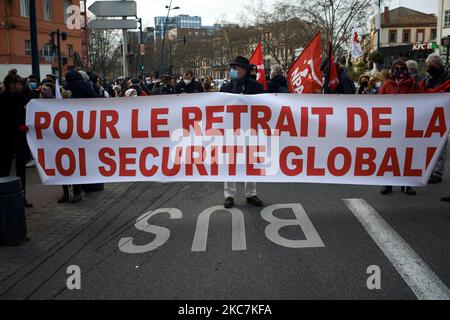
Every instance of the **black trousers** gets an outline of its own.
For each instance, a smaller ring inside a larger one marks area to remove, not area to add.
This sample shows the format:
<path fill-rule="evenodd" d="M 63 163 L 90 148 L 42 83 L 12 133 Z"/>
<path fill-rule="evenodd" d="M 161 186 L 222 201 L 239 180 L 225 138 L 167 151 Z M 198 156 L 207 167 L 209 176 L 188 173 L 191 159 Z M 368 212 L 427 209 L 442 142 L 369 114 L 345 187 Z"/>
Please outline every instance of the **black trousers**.
<path fill-rule="evenodd" d="M 11 169 L 13 159 L 15 154 L 15 159 L 16 175 L 21 178 L 21 181 L 23 193 L 25 196 L 26 184 L 26 163 L 28 155 L 28 149 L 25 134 L 9 139 L 1 137 L 2 141 L 0 143 L 0 149 L 3 153 L 0 157 L 0 177 L 5 177 L 9 176 Z"/>

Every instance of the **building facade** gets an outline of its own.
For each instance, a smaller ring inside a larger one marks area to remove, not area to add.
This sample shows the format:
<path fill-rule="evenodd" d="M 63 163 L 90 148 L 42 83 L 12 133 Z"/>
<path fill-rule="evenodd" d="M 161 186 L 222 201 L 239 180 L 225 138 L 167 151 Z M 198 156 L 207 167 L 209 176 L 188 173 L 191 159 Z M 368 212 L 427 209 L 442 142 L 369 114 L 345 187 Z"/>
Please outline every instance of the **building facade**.
<path fill-rule="evenodd" d="M 439 2 L 439 7 L 437 20 L 438 28 L 437 26 L 438 39 L 441 39 L 445 37 L 450 36 L 450 0 L 438 0 Z"/>
<path fill-rule="evenodd" d="M 44 77 L 46 73 L 59 73 L 56 52 L 51 51 L 50 38 L 50 33 L 58 30 L 67 34 L 67 39 L 61 42 L 61 56 L 67 59 L 67 64 L 63 67 L 62 74 L 64 75 L 69 69 L 74 67 L 79 61 L 78 57 L 82 52 L 82 33 L 80 29 L 69 30 L 66 23 L 69 18 L 68 8 L 73 5 L 80 5 L 80 0 L 36 0 L 36 10 L 37 26 L 38 46 L 40 61 L 41 77 Z M 3 78 L 9 69 L 16 68 L 21 76 L 27 76 L 31 74 L 31 49 L 29 12 L 29 0 L 0 0 L 1 4 L 0 27 L 0 67 L 0 78 Z"/>
<path fill-rule="evenodd" d="M 377 50 L 385 56 L 383 67 L 388 68 L 396 58 L 412 59 L 417 61 L 422 68 L 424 61 L 429 54 L 434 52 L 438 45 L 437 41 L 438 37 L 437 32 L 438 28 L 436 15 L 423 13 L 409 8 L 401 7 L 391 10 L 386 6 L 381 16 L 381 20 L 380 37 L 379 42 L 380 46 L 378 49 L 378 33 L 375 24 L 375 17 L 371 19 L 370 37 L 369 48 L 365 49 L 370 53 Z"/>
<path fill-rule="evenodd" d="M 164 28 L 167 33 L 169 29 L 170 30 L 175 28 L 188 29 L 197 29 L 202 28 L 201 17 L 197 16 L 181 15 L 176 16 L 167 18 L 163 16 L 159 16 L 154 18 L 155 24 L 155 37 L 162 39 L 163 38 Z"/>

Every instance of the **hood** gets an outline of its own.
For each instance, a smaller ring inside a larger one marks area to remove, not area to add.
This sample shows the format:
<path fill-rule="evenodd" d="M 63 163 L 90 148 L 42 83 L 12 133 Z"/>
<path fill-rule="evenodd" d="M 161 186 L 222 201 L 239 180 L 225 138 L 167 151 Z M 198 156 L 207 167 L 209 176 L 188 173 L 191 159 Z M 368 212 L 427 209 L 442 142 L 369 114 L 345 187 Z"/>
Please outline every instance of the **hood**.
<path fill-rule="evenodd" d="M 67 82 L 70 82 L 78 80 L 84 80 L 82 76 L 79 72 L 75 71 L 72 70 L 67 73 L 65 78 Z"/>
<path fill-rule="evenodd" d="M 275 75 L 272 79 L 273 82 L 275 82 L 284 87 L 287 87 L 287 79 L 282 75 Z"/>

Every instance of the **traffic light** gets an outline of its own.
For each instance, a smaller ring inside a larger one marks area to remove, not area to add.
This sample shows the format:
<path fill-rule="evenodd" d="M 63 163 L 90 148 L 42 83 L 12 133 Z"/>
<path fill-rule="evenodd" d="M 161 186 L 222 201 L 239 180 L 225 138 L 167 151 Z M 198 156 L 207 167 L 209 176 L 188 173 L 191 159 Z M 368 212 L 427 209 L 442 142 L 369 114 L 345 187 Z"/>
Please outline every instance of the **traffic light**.
<path fill-rule="evenodd" d="M 53 51 L 54 52 L 56 48 L 55 41 L 55 32 L 51 32 L 50 35 L 50 44 L 52 53 L 53 55 Z"/>

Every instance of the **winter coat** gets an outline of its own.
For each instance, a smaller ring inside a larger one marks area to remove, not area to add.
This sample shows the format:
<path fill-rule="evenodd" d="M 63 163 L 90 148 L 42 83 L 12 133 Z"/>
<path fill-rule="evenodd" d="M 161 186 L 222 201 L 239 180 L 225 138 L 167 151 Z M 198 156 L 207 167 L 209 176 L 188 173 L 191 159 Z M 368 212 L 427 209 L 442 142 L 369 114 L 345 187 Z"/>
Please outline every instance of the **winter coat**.
<path fill-rule="evenodd" d="M 426 78 L 419 83 L 419 92 L 424 93 L 450 92 L 450 75 L 447 70 L 444 68 L 438 76 L 434 78 L 428 75 Z"/>
<path fill-rule="evenodd" d="M 66 75 L 66 85 L 64 86 L 64 90 L 70 90 L 72 94 L 72 98 L 96 98 L 97 96 L 91 84 L 84 80 L 82 76 L 79 72 L 75 71 L 69 71 Z"/>
<path fill-rule="evenodd" d="M 338 87 L 334 90 L 333 89 L 332 93 L 339 94 L 356 94 L 356 90 L 354 82 L 353 82 L 349 76 L 347 71 L 345 68 L 339 67 L 338 70 L 338 75 L 339 83 Z"/>
<path fill-rule="evenodd" d="M 164 84 L 162 83 L 158 85 L 155 85 L 152 91 L 152 95 L 158 95 L 175 94 L 176 92 L 174 87 L 173 87 L 169 84 Z"/>
<path fill-rule="evenodd" d="M 278 74 L 273 77 L 267 84 L 267 92 L 270 93 L 288 93 L 288 86 L 287 79 L 283 76 Z"/>
<path fill-rule="evenodd" d="M 404 94 L 415 93 L 417 92 L 416 87 L 414 80 L 410 77 L 409 76 L 399 82 L 398 84 L 396 80 L 389 80 L 385 82 L 380 90 L 379 94 Z"/>
<path fill-rule="evenodd" d="M 175 88 L 177 94 L 186 93 L 195 93 L 204 92 L 204 90 L 201 83 L 196 80 L 192 80 L 188 85 L 185 84 L 183 80 L 178 83 L 177 84 Z"/>
<path fill-rule="evenodd" d="M 239 94 L 257 94 L 264 93 L 264 89 L 262 84 L 252 79 L 248 76 L 242 79 L 234 80 L 227 84 L 222 86 L 219 92 L 223 92 Z"/>

